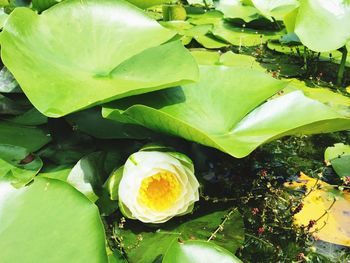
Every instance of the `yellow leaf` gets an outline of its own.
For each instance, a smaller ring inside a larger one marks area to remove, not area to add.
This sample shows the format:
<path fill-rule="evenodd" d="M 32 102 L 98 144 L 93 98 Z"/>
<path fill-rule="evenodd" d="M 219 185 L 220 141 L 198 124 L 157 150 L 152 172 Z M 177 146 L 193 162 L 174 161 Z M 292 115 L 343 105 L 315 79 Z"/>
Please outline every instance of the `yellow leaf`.
<path fill-rule="evenodd" d="M 298 182 L 285 183 L 285 186 L 294 189 L 303 187 L 307 189 L 306 193 L 303 199 L 303 203 L 304 205 L 300 212 L 294 215 L 294 223 L 299 226 L 309 227 L 309 231 L 317 238 L 324 241 L 340 245 L 350 246 L 350 193 L 345 191 L 339 191 L 332 186 L 320 180 L 309 177 L 301 172 Z"/>
<path fill-rule="evenodd" d="M 350 93 L 350 86 L 346 87 L 347 94 L 348 93 Z"/>

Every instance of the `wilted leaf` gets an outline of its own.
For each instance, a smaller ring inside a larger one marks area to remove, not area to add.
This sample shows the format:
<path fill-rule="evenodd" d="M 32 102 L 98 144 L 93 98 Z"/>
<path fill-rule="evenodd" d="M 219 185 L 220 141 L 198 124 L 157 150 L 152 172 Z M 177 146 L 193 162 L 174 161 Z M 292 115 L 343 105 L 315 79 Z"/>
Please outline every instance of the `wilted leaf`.
<path fill-rule="evenodd" d="M 294 188 L 306 187 L 307 192 L 303 200 L 303 207 L 301 211 L 294 215 L 295 223 L 307 227 L 314 235 L 316 237 L 324 241 L 346 246 L 350 246 L 350 227 L 349 223 L 350 219 L 350 193 L 345 191 L 339 191 L 332 186 L 320 180 L 309 177 L 302 173 L 301 173 L 297 182 L 289 183 L 285 183 L 285 187 Z"/>

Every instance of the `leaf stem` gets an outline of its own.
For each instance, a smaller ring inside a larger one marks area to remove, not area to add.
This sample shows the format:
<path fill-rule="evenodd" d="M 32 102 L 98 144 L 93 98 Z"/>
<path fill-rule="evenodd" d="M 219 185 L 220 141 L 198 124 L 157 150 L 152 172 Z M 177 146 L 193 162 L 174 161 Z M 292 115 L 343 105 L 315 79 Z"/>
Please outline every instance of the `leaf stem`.
<path fill-rule="evenodd" d="M 273 17 L 272 18 L 272 19 L 275 25 L 277 30 L 282 30 L 281 26 L 280 25 L 277 20 Z"/>
<path fill-rule="evenodd" d="M 347 58 L 348 51 L 346 47 L 347 46 L 345 46 L 340 49 L 340 50 L 342 53 L 341 63 L 340 64 L 337 75 L 337 86 L 341 86 L 343 82 L 344 74 L 345 70 L 345 66 Z"/>
<path fill-rule="evenodd" d="M 216 235 L 218 232 L 223 230 L 224 226 L 227 221 L 227 220 L 231 219 L 231 215 L 234 213 L 235 209 L 233 209 L 226 215 L 225 216 L 225 217 L 223 221 L 221 223 L 217 228 L 211 235 L 208 239 L 207 242 L 209 242 L 216 237 Z"/>

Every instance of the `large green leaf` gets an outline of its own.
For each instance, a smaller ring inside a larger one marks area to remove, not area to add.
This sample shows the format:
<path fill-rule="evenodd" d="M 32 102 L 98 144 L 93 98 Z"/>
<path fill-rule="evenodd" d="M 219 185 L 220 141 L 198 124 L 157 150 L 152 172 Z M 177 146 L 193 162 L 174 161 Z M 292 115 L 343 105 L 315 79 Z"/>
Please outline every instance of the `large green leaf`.
<path fill-rule="evenodd" d="M 187 219 L 185 222 L 175 225 L 170 222 L 159 229 L 140 229 L 140 226 L 130 225 L 128 220 L 122 228 L 116 228 L 117 236 L 121 237 L 123 241 L 124 249 L 130 262 L 133 263 L 143 263 L 154 262 L 156 258 L 161 258 L 165 253 L 173 241 L 178 239 L 187 240 L 193 239 L 200 240 L 208 240 L 214 231 L 218 229 L 221 225 L 223 229 L 217 233 L 215 238 L 210 241 L 217 245 L 222 246 L 233 253 L 244 243 L 244 225 L 242 217 L 236 208 L 230 211 L 221 211 L 215 212 L 193 219 Z M 136 247 L 135 242 L 139 244 Z"/>
<path fill-rule="evenodd" d="M 285 82 L 276 80 L 261 72 L 249 69 L 237 67 L 213 66 L 201 66 L 201 79 L 199 83 L 171 89 L 149 95 L 138 96 L 106 105 L 103 110 L 103 115 L 108 118 L 117 120 L 128 118 L 151 129 L 182 137 L 206 145 L 214 147 L 235 157 L 245 157 L 260 145 L 268 141 L 288 134 L 313 133 L 319 133 L 350 129 L 350 118 L 335 109 L 320 102 L 307 97 L 299 90 L 263 103 L 270 97 L 285 86 Z M 153 100 L 156 95 L 158 100 Z"/>
<path fill-rule="evenodd" d="M 209 242 L 196 240 L 182 241 L 175 240 L 171 245 L 167 251 L 162 262 L 165 263 L 209 263 L 213 262 L 228 263 L 238 263 L 243 262 L 235 256 L 232 253 L 221 247 Z"/>
<path fill-rule="evenodd" d="M 49 263 L 66 262 L 92 262 L 90 263 L 99 262 L 103 263 L 107 262 L 107 258 L 105 246 L 105 236 L 103 226 L 96 206 L 92 203 L 83 195 L 67 184 L 58 180 L 38 178 L 30 186 L 19 189 L 13 188 L 9 183 L 3 182 L 0 183 L 0 222 L 0 245 L 2 249 L 1 256 L 1 262 L 45 262 Z"/>
<path fill-rule="evenodd" d="M 350 23 L 350 2 L 345 0 L 302 0 L 296 19 L 295 32 L 298 36 L 303 44 L 312 50 L 322 52 L 335 50 L 345 45 L 350 37 L 350 33 L 349 29 Z"/>
<path fill-rule="evenodd" d="M 81 109 L 118 98 L 147 92 L 183 83 L 190 82 L 197 79 L 198 73 L 197 65 L 187 50 L 178 41 L 161 44 L 172 38 L 175 33 L 164 28 L 136 7 L 122 0 L 115 1 L 111 0 L 68 0 L 60 3 L 47 10 L 40 15 L 27 8 L 16 8 L 10 15 L 0 36 L 1 52 L 3 62 L 13 74 L 30 100 L 39 111 L 50 117 L 59 117 Z"/>
<path fill-rule="evenodd" d="M 45 130 L 41 128 L 20 125 L 13 123 L 5 121 L 0 121 L 0 144 L 6 144 L 23 147 L 27 149 L 28 151 L 33 152 L 39 149 L 46 144 L 51 141 L 51 135 Z"/>
<path fill-rule="evenodd" d="M 42 168 L 43 164 L 40 158 L 33 155 L 26 149 L 22 147 L 3 144 L 0 144 L 0 178 L 4 178 L 12 183 L 15 187 L 19 187 L 25 185 L 31 181 L 40 170 Z"/>

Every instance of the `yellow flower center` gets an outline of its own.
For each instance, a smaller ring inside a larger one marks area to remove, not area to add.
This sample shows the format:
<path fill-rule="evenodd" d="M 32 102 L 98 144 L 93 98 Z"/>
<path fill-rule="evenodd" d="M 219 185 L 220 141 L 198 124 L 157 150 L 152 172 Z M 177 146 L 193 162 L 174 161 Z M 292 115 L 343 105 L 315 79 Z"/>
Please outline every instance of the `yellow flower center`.
<path fill-rule="evenodd" d="M 163 211 L 167 209 L 173 205 L 177 200 L 181 192 L 181 186 L 177 178 L 172 172 L 162 171 L 154 175 L 146 178 L 142 180 L 140 189 L 139 190 L 138 201 L 142 204 L 153 210 L 158 211 Z"/>

